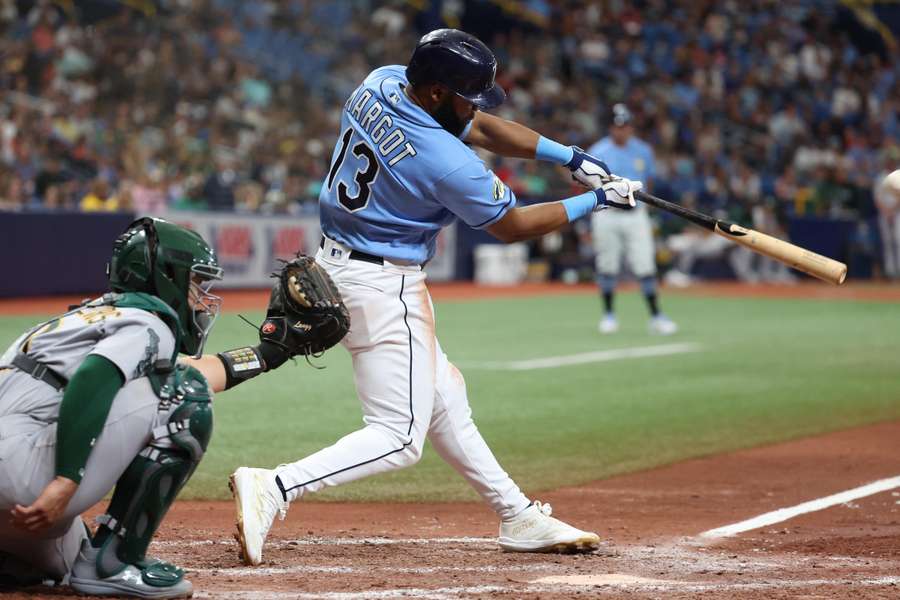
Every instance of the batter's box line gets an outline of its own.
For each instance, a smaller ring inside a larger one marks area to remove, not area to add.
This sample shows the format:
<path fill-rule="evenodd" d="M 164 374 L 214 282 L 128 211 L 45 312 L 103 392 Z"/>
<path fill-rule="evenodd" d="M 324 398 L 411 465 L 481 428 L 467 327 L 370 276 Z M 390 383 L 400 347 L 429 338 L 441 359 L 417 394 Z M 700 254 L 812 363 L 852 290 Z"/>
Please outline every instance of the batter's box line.
<path fill-rule="evenodd" d="M 357 538 L 337 537 L 311 537 L 302 539 L 286 540 L 274 540 L 266 544 L 267 547 L 284 548 L 295 546 L 324 545 L 338 545 L 342 546 L 353 545 L 400 545 L 461 544 L 497 544 L 496 538 L 490 537 L 454 537 L 432 538 L 398 538 L 376 537 Z M 236 542 L 232 539 L 222 539 L 214 540 L 199 540 L 183 541 L 169 540 L 153 541 L 153 545 L 159 547 L 184 547 L 222 545 L 235 546 Z"/>
<path fill-rule="evenodd" d="M 458 566 L 414 567 L 391 567 L 381 566 L 360 568 L 356 567 L 327 566 L 315 565 L 297 565 L 286 567 L 238 567 L 216 568 L 186 568 L 188 572 L 204 575 L 243 577 L 315 573 L 338 574 L 364 574 L 374 572 L 390 574 L 410 574 L 417 575 L 441 573 L 488 573 L 556 571 L 560 568 L 557 563 L 551 564 L 521 565 L 493 565 L 462 567 Z"/>
<path fill-rule="evenodd" d="M 215 591 L 207 590 L 195 591 L 193 598 L 214 598 L 218 600 L 286 600 L 291 599 L 308 600 L 374 600 L 391 599 L 400 597 L 427 600 L 456 600 L 461 596 L 471 595 L 475 596 L 509 592 L 517 589 L 508 586 L 484 585 L 482 586 L 438 588 L 433 589 L 417 588 L 402 588 L 386 590 L 371 590 L 356 592 L 318 592 L 314 593 L 262 591 L 253 590 L 241 591 Z"/>
<path fill-rule="evenodd" d="M 878 480 L 862 486 L 820 498 L 808 501 L 794 506 L 773 511 L 736 523 L 703 532 L 698 536 L 698 540 L 715 540 L 721 538 L 730 537 L 745 532 L 782 522 L 803 514 L 815 512 L 835 506 L 849 503 L 853 501 L 900 487 L 900 475 L 889 478 Z"/>
<path fill-rule="evenodd" d="M 845 578 L 801 580 L 773 580 L 762 582 L 682 582 L 635 578 L 630 580 L 626 577 L 619 583 L 608 583 L 570 584 L 557 582 L 553 585 L 543 585 L 525 582 L 520 586 L 508 586 L 490 585 L 428 589 L 422 588 L 401 588 L 385 590 L 370 590 L 355 592 L 286 592 L 247 590 L 203 590 L 195 592 L 194 598 L 214 598 L 222 600 L 285 600 L 289 599 L 358 600 L 378 600 L 401 597 L 429 600 L 455 600 L 461 597 L 516 593 L 560 595 L 560 584 L 569 588 L 589 588 L 595 593 L 602 593 L 600 589 L 664 592 L 668 591 L 687 592 L 731 592 L 812 588 L 826 586 L 839 586 L 843 589 L 858 587 L 894 587 L 900 584 L 900 577 L 889 576 L 857 580 Z"/>

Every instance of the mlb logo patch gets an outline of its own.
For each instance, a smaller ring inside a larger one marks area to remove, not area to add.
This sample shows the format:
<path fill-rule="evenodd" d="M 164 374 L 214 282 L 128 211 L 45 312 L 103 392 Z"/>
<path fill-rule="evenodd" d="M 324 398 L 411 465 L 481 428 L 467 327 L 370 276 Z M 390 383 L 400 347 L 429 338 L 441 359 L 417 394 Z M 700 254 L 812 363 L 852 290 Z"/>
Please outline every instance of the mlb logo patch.
<path fill-rule="evenodd" d="M 333 247 L 331 250 L 331 257 L 333 258 L 337 258 L 339 259 L 342 255 L 342 250 L 338 248 Z"/>

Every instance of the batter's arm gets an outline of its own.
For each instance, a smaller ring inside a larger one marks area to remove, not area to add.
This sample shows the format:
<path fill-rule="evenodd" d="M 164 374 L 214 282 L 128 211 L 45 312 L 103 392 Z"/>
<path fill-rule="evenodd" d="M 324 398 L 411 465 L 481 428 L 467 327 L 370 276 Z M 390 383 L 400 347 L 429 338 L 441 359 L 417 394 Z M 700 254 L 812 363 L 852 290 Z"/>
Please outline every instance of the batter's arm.
<path fill-rule="evenodd" d="M 594 211 L 609 208 L 629 210 L 635 206 L 635 192 L 641 189 L 641 183 L 619 178 L 603 184 L 603 186 L 582 194 L 559 201 L 512 208 L 496 222 L 488 226 L 486 230 L 501 241 L 508 243 L 533 239 L 551 232 L 570 222 L 587 215 Z"/>
<path fill-rule="evenodd" d="M 574 146 L 566 146 L 543 136 L 523 125 L 482 112 L 476 112 L 464 141 L 468 143 L 506 157 L 533 159 L 550 162 L 568 168 L 572 173 L 574 179 L 589 189 L 595 189 L 612 178 L 609 169 L 604 162 Z"/>
<path fill-rule="evenodd" d="M 559 228 L 569 222 L 568 214 L 562 202 L 551 202 L 522 207 L 515 207 L 509 210 L 504 217 L 497 222 L 486 228 L 489 233 L 504 243 L 510 243 L 538 238 Z"/>
<path fill-rule="evenodd" d="M 535 159 L 537 146 L 540 135 L 533 130 L 516 122 L 507 120 L 481 111 L 476 111 L 471 128 L 464 141 L 469 144 L 479 147 L 504 157 Z"/>

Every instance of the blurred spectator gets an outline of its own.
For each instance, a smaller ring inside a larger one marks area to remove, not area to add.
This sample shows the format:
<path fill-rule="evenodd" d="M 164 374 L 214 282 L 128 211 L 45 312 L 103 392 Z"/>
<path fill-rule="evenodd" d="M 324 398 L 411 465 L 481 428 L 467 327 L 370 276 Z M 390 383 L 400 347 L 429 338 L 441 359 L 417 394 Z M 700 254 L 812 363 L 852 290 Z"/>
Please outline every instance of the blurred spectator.
<path fill-rule="evenodd" d="M 45 158 L 43 167 L 38 172 L 34 181 L 34 189 L 35 195 L 39 198 L 46 198 L 47 194 L 48 188 L 56 186 L 68 180 L 68 177 L 63 173 L 60 159 L 52 155 Z"/>
<path fill-rule="evenodd" d="M 110 190 L 108 182 L 106 180 L 98 178 L 93 181 L 91 185 L 90 192 L 82 198 L 79 204 L 80 209 L 85 212 L 109 212 L 121 210 L 119 203 L 118 198 L 110 195 Z"/>
<path fill-rule="evenodd" d="M 203 183 L 200 175 L 192 175 L 185 180 L 184 184 L 176 194 L 174 199 L 170 206 L 173 210 L 200 211 L 204 211 L 208 209 L 208 203 L 203 194 Z"/>
<path fill-rule="evenodd" d="M 584 146 L 607 133 L 600 117 L 616 102 L 625 102 L 636 114 L 636 134 L 651 143 L 660 161 L 656 185 L 674 198 L 695 198 L 699 207 L 750 217 L 754 206 L 771 204 L 778 220 L 798 213 L 861 219 L 869 208 L 872 184 L 900 138 L 900 62 L 888 53 L 866 54 L 854 45 L 836 0 L 786 2 L 679 0 L 541 2 L 540 19 L 523 19 L 512 3 L 502 3 L 505 21 L 494 23 L 479 22 L 479 1 L 454 1 L 438 11 L 397 0 L 322 3 L 305 0 L 160 0 L 154 3 L 60 2 L 0 2 L 0 172 L 16 180 L 0 182 L 4 210 L 40 208 L 51 186 L 59 186 L 50 204 L 79 205 L 97 178 L 108 181 L 110 198 L 134 197 L 136 209 L 155 211 L 168 207 L 293 213 L 313 210 L 337 135 L 339 107 L 373 65 L 406 62 L 417 38 L 440 17 L 458 19 L 462 29 L 496 32 L 485 39 L 499 54 L 499 78 L 510 98 L 496 113 L 527 122 L 554 139 Z M 508 160 L 493 169 L 522 195 L 553 196 L 569 191 L 569 182 L 550 165 Z M 140 10 L 153 4 L 159 9 L 151 15 Z M 145 180 L 157 168 L 159 181 Z"/>
<path fill-rule="evenodd" d="M 157 215 L 163 213 L 167 206 L 167 199 L 163 179 L 162 170 L 158 167 L 153 167 L 147 174 L 139 176 L 138 181 L 131 186 L 130 190 L 132 209 L 139 215 Z"/>

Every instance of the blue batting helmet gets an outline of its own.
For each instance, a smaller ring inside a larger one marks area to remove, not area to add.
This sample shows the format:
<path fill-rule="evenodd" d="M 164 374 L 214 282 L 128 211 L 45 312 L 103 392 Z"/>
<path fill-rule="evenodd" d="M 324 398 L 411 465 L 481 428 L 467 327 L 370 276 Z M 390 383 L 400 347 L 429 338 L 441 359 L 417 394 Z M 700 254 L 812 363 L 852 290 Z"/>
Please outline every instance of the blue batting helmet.
<path fill-rule="evenodd" d="M 490 49 L 476 37 L 465 32 L 453 29 L 437 29 L 422 37 L 416 46 L 407 68 L 407 76 L 412 85 L 439 83 L 480 108 L 492 108 L 501 104 L 506 98 L 505 92 L 495 81 L 497 61 Z"/>

